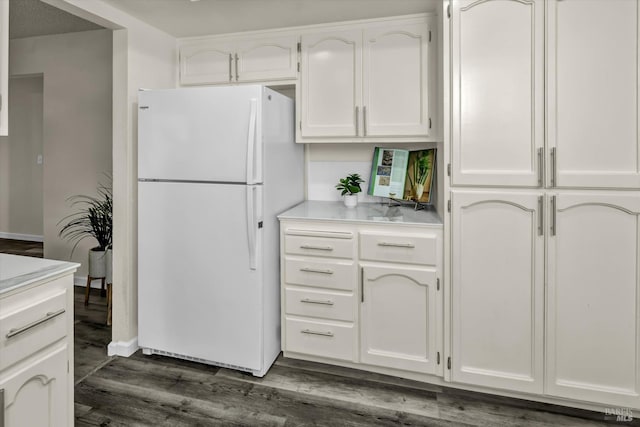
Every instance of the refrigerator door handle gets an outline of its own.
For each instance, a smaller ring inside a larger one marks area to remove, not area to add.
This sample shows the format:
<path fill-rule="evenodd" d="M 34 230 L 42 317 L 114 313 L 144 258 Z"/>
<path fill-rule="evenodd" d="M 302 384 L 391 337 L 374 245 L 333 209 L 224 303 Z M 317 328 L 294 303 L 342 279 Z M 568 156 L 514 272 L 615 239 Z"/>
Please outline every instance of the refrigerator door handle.
<path fill-rule="evenodd" d="M 256 255 L 257 249 L 257 226 L 256 203 L 256 186 L 247 186 L 246 198 L 247 214 L 247 227 L 249 251 L 249 262 L 251 271 L 257 269 Z"/>
<path fill-rule="evenodd" d="M 255 153 L 256 131 L 257 109 L 257 100 L 253 97 L 250 102 L 251 102 L 248 134 L 247 141 L 247 155 L 246 184 L 256 184 L 254 171 L 256 158 Z"/>

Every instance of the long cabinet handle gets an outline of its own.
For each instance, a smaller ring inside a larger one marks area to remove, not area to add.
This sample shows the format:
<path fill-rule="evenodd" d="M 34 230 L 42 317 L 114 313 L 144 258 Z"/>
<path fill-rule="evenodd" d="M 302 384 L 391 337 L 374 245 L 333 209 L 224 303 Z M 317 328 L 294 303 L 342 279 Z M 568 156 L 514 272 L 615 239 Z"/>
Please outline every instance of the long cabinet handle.
<path fill-rule="evenodd" d="M 551 168 L 551 186 L 556 188 L 557 184 L 557 156 L 556 149 L 557 148 L 553 147 L 550 152 Z"/>
<path fill-rule="evenodd" d="M 333 270 L 327 269 L 317 269 L 305 267 L 299 269 L 303 272 L 308 272 L 315 273 L 331 275 L 334 274 Z"/>
<path fill-rule="evenodd" d="M 319 250 L 326 251 L 333 251 L 333 247 L 329 246 L 323 246 L 305 245 L 301 245 L 300 248 L 303 249 Z"/>
<path fill-rule="evenodd" d="M 539 196 L 538 199 L 538 222 L 539 220 L 538 227 L 538 235 L 542 236 L 544 232 L 544 219 L 543 200 L 543 196 Z"/>
<path fill-rule="evenodd" d="M 238 63 L 239 59 L 237 52 L 235 55 L 235 76 L 237 82 L 239 79 Z"/>
<path fill-rule="evenodd" d="M 305 329 L 300 332 L 304 334 L 317 335 L 331 337 L 335 336 L 334 335 L 333 333 L 329 331 L 325 332 L 321 331 L 316 331 L 308 329 Z"/>
<path fill-rule="evenodd" d="M 384 242 L 380 242 L 379 241 L 378 246 L 388 247 L 392 247 L 411 248 L 415 248 L 415 245 L 411 243 L 398 243 Z"/>
<path fill-rule="evenodd" d="M 231 58 L 233 57 L 231 53 L 229 55 L 229 81 L 231 81 L 233 80 L 232 67 L 232 63 L 233 59 Z"/>
<path fill-rule="evenodd" d="M 551 223 L 550 230 L 551 236 L 555 236 L 556 234 L 556 197 L 554 194 L 551 199 Z"/>
<path fill-rule="evenodd" d="M 538 148 L 537 154 L 538 166 L 538 186 L 542 188 L 544 182 L 543 177 L 544 176 L 543 159 L 544 158 L 543 153 L 544 149 L 542 148 Z"/>
<path fill-rule="evenodd" d="M 317 300 L 306 298 L 304 298 L 299 301 L 302 303 L 316 304 L 332 306 L 334 305 L 334 302 L 331 300 Z"/>
<path fill-rule="evenodd" d="M 42 318 L 28 324 L 22 327 L 9 330 L 9 331 L 6 335 L 7 339 L 11 338 L 27 331 L 35 327 L 56 317 L 66 312 L 64 308 L 54 312 L 49 312 Z"/>
<path fill-rule="evenodd" d="M 355 106 L 355 124 L 356 136 L 359 136 L 359 106 Z"/>
<path fill-rule="evenodd" d="M 367 107 L 365 106 L 363 106 L 363 136 L 367 137 Z"/>

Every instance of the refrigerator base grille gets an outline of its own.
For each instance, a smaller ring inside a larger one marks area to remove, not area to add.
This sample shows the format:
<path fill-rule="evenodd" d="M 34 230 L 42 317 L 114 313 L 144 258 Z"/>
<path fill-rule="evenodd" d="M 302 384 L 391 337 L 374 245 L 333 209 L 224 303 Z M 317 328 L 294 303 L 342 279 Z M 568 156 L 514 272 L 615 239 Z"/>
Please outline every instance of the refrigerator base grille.
<path fill-rule="evenodd" d="M 144 348 L 143 349 L 144 354 L 154 354 L 171 357 L 179 359 L 191 361 L 205 364 L 215 366 L 236 370 L 254 374 L 255 371 L 249 368 L 244 367 L 236 365 L 213 361 L 208 360 L 181 354 L 154 349 Z"/>

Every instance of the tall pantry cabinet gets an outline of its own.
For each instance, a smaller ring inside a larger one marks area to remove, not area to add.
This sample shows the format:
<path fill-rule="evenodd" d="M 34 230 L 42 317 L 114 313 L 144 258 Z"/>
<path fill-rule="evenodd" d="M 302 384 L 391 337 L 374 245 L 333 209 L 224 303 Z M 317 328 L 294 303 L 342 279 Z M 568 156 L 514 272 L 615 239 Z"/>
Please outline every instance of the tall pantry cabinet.
<path fill-rule="evenodd" d="M 640 234 L 640 150 L 638 96 L 639 25 L 640 8 L 637 0 L 592 1 L 588 0 L 454 0 L 450 11 L 451 63 L 451 381 L 578 400 L 602 405 L 640 408 Z"/>

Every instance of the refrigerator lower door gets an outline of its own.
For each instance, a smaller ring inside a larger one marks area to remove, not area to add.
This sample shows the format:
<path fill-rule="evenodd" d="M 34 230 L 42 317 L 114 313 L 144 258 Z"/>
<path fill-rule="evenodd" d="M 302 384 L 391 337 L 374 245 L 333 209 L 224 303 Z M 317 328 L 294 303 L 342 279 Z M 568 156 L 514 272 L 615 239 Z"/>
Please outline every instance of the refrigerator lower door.
<path fill-rule="evenodd" d="M 261 369 L 263 344 L 262 340 L 261 233 L 258 223 L 261 219 L 261 188 L 257 186 L 199 183 L 151 182 L 139 182 L 138 265 L 139 346 L 178 357 L 200 359 L 207 362 L 252 371 Z"/>

